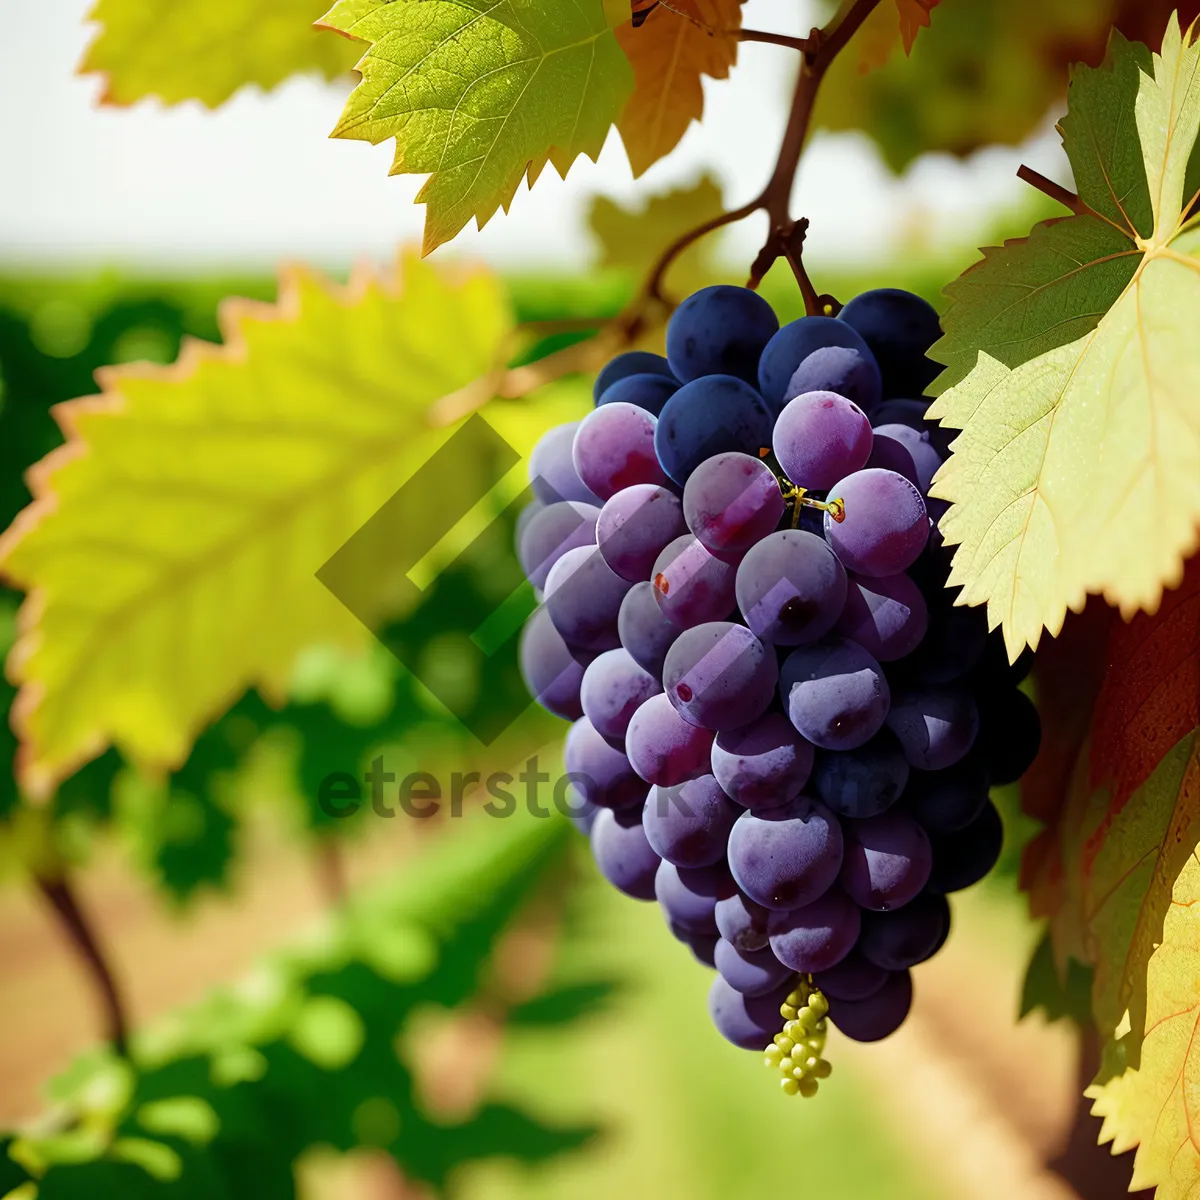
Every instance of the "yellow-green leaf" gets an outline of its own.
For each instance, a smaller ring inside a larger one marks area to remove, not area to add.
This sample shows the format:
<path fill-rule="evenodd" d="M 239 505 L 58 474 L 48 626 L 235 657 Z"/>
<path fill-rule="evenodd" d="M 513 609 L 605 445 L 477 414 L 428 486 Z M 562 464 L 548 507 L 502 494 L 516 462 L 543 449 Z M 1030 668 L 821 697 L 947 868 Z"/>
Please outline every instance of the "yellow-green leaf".
<path fill-rule="evenodd" d="M 451 239 L 474 218 L 481 229 L 500 207 L 507 210 L 526 171 L 532 182 L 548 159 L 563 176 L 579 153 L 596 158 L 633 87 L 633 72 L 606 19 L 602 0 L 549 3 L 540 0 L 339 0 L 321 23 L 372 45 L 358 66 L 364 78 L 351 97 L 333 135 L 378 143 L 395 137 L 396 150 L 392 173 L 430 174 L 416 200 L 427 205 L 424 246 L 426 252 Z"/>
<path fill-rule="evenodd" d="M 330 79 L 352 70 L 361 48 L 313 25 L 327 7 L 319 0 L 173 0 L 168 4 L 147 4 L 140 0 L 97 0 L 89 19 L 100 24 L 100 32 L 87 51 L 81 71 L 105 76 L 104 102 L 126 106 L 153 95 L 170 105 L 194 98 L 210 108 L 221 105 L 245 85 L 253 84 L 269 90 L 293 75 L 314 72 Z"/>
<path fill-rule="evenodd" d="M 1132 278 L 1090 333 L 1011 369 L 984 351 L 968 378 L 938 398 L 929 415 L 962 431 L 932 493 L 953 503 L 941 526 L 948 543 L 957 546 L 950 584 L 963 586 L 962 603 L 988 604 L 989 623 L 1003 628 L 1010 655 L 1038 643 L 1043 627 L 1057 635 L 1068 608 L 1079 610 L 1088 593 L 1101 593 L 1125 614 L 1157 607 L 1163 588 L 1179 583 L 1185 558 L 1196 547 L 1200 518 L 1200 363 L 1193 330 L 1200 312 L 1200 228 L 1182 220 L 1192 198 L 1183 196 L 1188 163 L 1200 131 L 1200 47 L 1171 23 L 1151 74 L 1140 74 L 1133 116 L 1124 136 L 1138 136 L 1154 215 L 1153 237 L 1128 240 L 1141 256 Z M 1072 320 L 1080 310 L 1067 304 L 1059 320 Z"/>

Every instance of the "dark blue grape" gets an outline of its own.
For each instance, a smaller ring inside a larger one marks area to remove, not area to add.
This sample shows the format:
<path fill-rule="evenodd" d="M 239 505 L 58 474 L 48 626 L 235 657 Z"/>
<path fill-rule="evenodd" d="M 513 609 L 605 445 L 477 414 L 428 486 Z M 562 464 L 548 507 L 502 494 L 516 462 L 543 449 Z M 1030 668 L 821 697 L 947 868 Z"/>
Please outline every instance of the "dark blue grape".
<path fill-rule="evenodd" d="M 1039 752 L 1041 743 L 1041 724 L 1037 709 L 1029 697 L 1014 687 L 1005 687 L 985 692 L 980 696 L 981 746 L 993 783 L 1003 785 L 1016 782 L 1032 764 Z"/>
<path fill-rule="evenodd" d="M 660 374 L 636 374 L 619 380 L 610 386 L 597 402 L 598 407 L 614 403 L 627 403 L 643 409 L 657 417 L 668 399 L 677 391 L 680 385 L 673 377 L 666 377 Z"/>
<path fill-rule="evenodd" d="M 892 973 L 882 987 L 865 999 L 856 1001 L 829 998 L 829 1020 L 847 1037 L 860 1042 L 875 1042 L 887 1037 L 902 1025 L 910 1010 L 912 998 L 912 980 L 908 971 Z"/>
<path fill-rule="evenodd" d="M 880 368 L 885 398 L 920 396 L 940 372 L 941 367 L 925 356 L 941 335 L 938 313 L 928 302 L 910 292 L 885 288 L 863 293 L 849 302 L 839 315 L 839 319 L 856 330 L 868 344 Z"/>
<path fill-rule="evenodd" d="M 712 375 L 702 377 L 681 387 L 663 406 L 655 433 L 655 449 L 662 468 L 677 485 L 684 486 L 693 471 L 708 459 L 725 452 L 740 452 L 758 458 L 760 450 L 771 445 L 772 418 L 758 393 L 746 382 L 731 375 Z"/>
<path fill-rule="evenodd" d="M 951 917 L 949 905 L 942 895 L 923 894 L 895 912 L 864 912 L 858 950 L 866 960 L 887 971 L 902 971 L 915 966 L 933 956 L 943 945 L 949 932 Z"/>
<path fill-rule="evenodd" d="M 965 889 L 982 879 L 998 861 L 1003 844 L 1003 826 L 999 813 L 994 804 L 988 802 L 978 817 L 967 827 L 957 832 L 932 838 L 933 868 L 927 889 L 933 894 L 946 894 Z"/>
<path fill-rule="evenodd" d="M 774 415 L 782 409 L 789 384 L 804 360 L 817 350 L 832 346 L 854 349 L 868 358 L 871 353 L 862 337 L 851 327 L 835 319 L 821 316 L 810 316 L 794 321 L 780 329 L 771 339 L 763 351 L 758 368 L 757 381 L 760 392 Z"/>
<path fill-rule="evenodd" d="M 760 354 L 779 328 L 774 309 L 760 296 L 749 289 L 727 285 L 715 285 L 699 290 L 684 300 L 669 321 L 666 338 L 667 359 L 675 376 L 685 383 L 708 375 L 733 375 L 753 385 L 756 381 Z"/>
<path fill-rule="evenodd" d="M 645 351 L 629 351 L 613 358 L 601 369 L 595 381 L 593 391 L 595 399 L 598 403 L 613 384 L 630 376 L 648 374 L 673 379 L 669 364 L 663 356 Z"/>
<path fill-rule="evenodd" d="M 936 771 L 914 771 L 910 774 L 908 787 L 904 795 L 904 803 L 913 815 L 931 835 L 951 833 L 966 827 L 981 813 L 989 798 L 990 778 L 985 758 L 978 744 L 963 760 L 947 769 Z"/>
<path fill-rule="evenodd" d="M 791 378 L 783 398 L 785 403 L 795 397 L 812 392 L 834 392 L 852 402 L 869 415 L 882 399 L 880 371 L 872 355 L 858 348 L 837 346 L 826 346 L 814 351 L 803 360 Z"/>
<path fill-rule="evenodd" d="M 844 752 L 818 752 L 808 789 L 817 795 L 824 804 L 841 817 L 860 819 L 876 816 L 890 808 L 902 796 L 909 778 L 910 769 L 896 741 L 886 731 L 882 732 L 861 748 Z"/>
<path fill-rule="evenodd" d="M 854 1001 L 865 999 L 877 992 L 887 981 L 889 972 L 865 958 L 857 946 L 847 957 L 831 968 L 814 975 L 814 983 L 828 998 Z"/>

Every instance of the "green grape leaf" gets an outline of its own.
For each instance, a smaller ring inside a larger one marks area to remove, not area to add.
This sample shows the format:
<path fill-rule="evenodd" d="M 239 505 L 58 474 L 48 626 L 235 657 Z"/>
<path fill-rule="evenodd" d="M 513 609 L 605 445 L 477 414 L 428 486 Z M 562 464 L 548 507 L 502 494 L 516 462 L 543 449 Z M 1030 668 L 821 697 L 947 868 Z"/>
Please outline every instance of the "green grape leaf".
<path fill-rule="evenodd" d="M 127 106 L 154 95 L 169 105 L 195 99 L 211 109 L 220 106 L 244 86 L 254 84 L 268 91 L 295 74 L 318 73 L 327 79 L 349 73 L 358 56 L 354 45 L 312 27 L 326 7 L 320 0 L 179 0 L 165 6 L 141 4 L 138 0 L 97 0 L 89 18 L 100 25 L 100 32 L 89 48 L 79 70 L 104 76 L 103 103 Z"/>
<path fill-rule="evenodd" d="M 1113 107 L 1126 109 L 1126 137 L 1137 135 L 1154 221 L 1153 237 L 1136 239 L 1125 227 L 1126 249 L 1137 257 L 1135 272 L 1089 333 L 1011 368 L 984 349 L 971 373 L 936 399 L 928 415 L 961 432 L 931 492 L 952 505 L 940 524 L 948 544 L 956 547 L 950 584 L 964 588 L 959 602 L 988 605 L 989 624 L 1002 627 L 1011 656 L 1038 643 L 1043 628 L 1058 634 L 1068 609 L 1081 610 L 1088 593 L 1100 593 L 1126 615 L 1158 606 L 1164 588 L 1177 584 L 1200 527 L 1200 428 L 1193 399 L 1200 388 L 1200 364 L 1184 313 L 1200 311 L 1200 230 L 1184 216 L 1192 204 L 1183 189 L 1200 127 L 1200 47 L 1172 21 L 1151 75 L 1138 70 L 1134 94 L 1120 60 L 1140 54 L 1126 42 L 1115 42 L 1111 88 L 1082 92 L 1064 136 L 1069 150 L 1099 94 L 1105 96 L 1105 110 L 1092 125 L 1113 124 Z M 1107 300 L 1095 289 L 1112 286 L 1118 275 L 1085 271 L 1069 284 L 1055 267 L 1047 307 L 1029 301 L 1024 328 L 1035 347 L 1052 338 L 1049 312 L 1056 309 L 1060 327 L 1090 318 Z M 937 354 L 944 362 L 962 354 L 955 329 L 975 325 L 981 318 L 969 316 L 950 329 Z M 1015 256 L 993 255 L 990 272 L 998 275 L 1017 256 L 1028 280 L 1028 254 L 1018 248 Z M 1073 223 L 1065 221 L 1046 232 L 1038 245 L 1061 246 Z M 1122 180 L 1117 199 L 1130 193 Z"/>
<path fill-rule="evenodd" d="M 339 0 L 321 23 L 372 45 L 357 67 L 363 74 L 333 134 L 377 143 L 397 139 L 392 173 L 429 174 L 416 200 L 427 205 L 424 242 L 425 253 L 451 239 L 473 219 L 481 229 L 500 207 L 507 211 L 525 174 L 532 184 L 548 160 L 564 175 L 579 153 L 595 159 L 633 88 L 633 72 L 605 18 L 601 0 L 576 0 L 563 4 L 512 0 Z"/>
<path fill-rule="evenodd" d="M 1023 986 L 1019 1014 L 1022 1018 L 1040 1009 L 1048 1020 L 1070 1019 L 1082 1026 L 1089 1025 L 1091 1018 L 1091 999 L 1092 977 L 1090 970 L 1073 958 L 1069 959 L 1065 976 L 1061 976 L 1056 964 L 1052 938 L 1048 933 L 1039 943 L 1032 955 Z"/>

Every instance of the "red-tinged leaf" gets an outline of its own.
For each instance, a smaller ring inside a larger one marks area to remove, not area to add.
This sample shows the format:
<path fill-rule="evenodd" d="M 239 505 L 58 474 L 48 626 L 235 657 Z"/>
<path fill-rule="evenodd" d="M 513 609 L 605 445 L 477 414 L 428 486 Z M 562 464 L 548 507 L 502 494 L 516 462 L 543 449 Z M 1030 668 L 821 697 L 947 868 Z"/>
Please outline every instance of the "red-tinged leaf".
<path fill-rule="evenodd" d="M 896 0 L 900 16 L 900 24 L 901 34 L 906 54 L 910 54 L 920 29 L 930 27 L 932 10 L 939 4 L 940 0 Z"/>

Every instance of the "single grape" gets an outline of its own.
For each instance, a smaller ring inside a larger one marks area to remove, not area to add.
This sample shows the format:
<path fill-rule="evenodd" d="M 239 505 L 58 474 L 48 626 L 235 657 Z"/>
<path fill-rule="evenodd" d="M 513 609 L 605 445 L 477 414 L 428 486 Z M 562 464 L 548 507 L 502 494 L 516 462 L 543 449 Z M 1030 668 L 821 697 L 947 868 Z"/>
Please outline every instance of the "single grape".
<path fill-rule="evenodd" d="M 760 295 L 746 288 L 716 284 L 697 291 L 682 302 L 669 321 L 666 336 L 667 359 L 674 375 L 685 383 L 703 376 L 730 375 L 755 384 L 761 352 L 780 327 L 774 310 Z"/>
<path fill-rule="evenodd" d="M 575 791 L 581 799 L 602 808 L 640 811 L 648 793 L 648 786 L 637 776 L 624 753 L 610 744 L 596 730 L 584 716 L 576 721 L 568 732 L 564 750 L 564 757 L 567 774 Z"/>
<path fill-rule="evenodd" d="M 928 435 L 932 444 L 943 460 L 949 457 L 951 444 L 960 431 L 930 420 L 925 416 L 932 401 L 924 399 L 896 398 L 887 400 L 872 413 L 873 421 L 878 426 L 902 424 Z"/>
<path fill-rule="evenodd" d="M 886 678 L 878 663 L 860 646 L 845 639 L 828 638 L 820 642 L 794 650 L 785 660 L 780 670 L 780 693 L 786 713 L 799 732 L 816 746 L 828 750 L 852 750 L 864 745 L 882 729 L 889 710 L 890 694 Z"/>
<path fill-rule="evenodd" d="M 860 932 L 861 914 L 857 906 L 839 889 L 832 888 L 816 901 L 793 911 L 772 913 L 769 923 L 770 945 L 776 957 L 794 970 L 805 974 L 829 970 L 848 956 L 854 948 Z"/>
<path fill-rule="evenodd" d="M 989 798 L 990 778 L 985 758 L 978 744 L 964 759 L 947 769 L 935 771 L 912 771 L 903 800 L 911 813 L 931 835 L 955 832 L 966 827 L 981 813 Z"/>
<path fill-rule="evenodd" d="M 738 949 L 747 952 L 759 951 L 768 945 L 768 924 L 771 911 L 751 900 L 738 890 L 729 895 L 720 897 L 715 905 L 714 917 L 720 935 Z"/>
<path fill-rule="evenodd" d="M 986 690 L 980 698 L 981 737 L 982 751 L 994 784 L 1004 785 L 1016 782 L 1034 762 L 1041 747 L 1041 724 L 1037 710 L 1030 698 L 1013 686 Z"/>
<path fill-rule="evenodd" d="M 814 351 L 833 346 L 856 350 L 865 357 L 870 357 L 870 351 L 861 336 L 849 326 L 835 319 L 821 316 L 803 317 L 782 327 L 768 342 L 759 361 L 757 381 L 759 390 L 774 415 L 782 409 L 788 386 L 799 367 Z"/>
<path fill-rule="evenodd" d="M 802 796 L 787 805 L 758 812 L 744 812 L 735 822 L 728 844 L 728 863 L 739 888 L 748 898 L 774 911 L 788 911 L 814 902 L 832 886 L 841 867 L 843 844 L 840 823 L 827 809 Z"/>
<path fill-rule="evenodd" d="M 919 474 L 912 456 L 903 444 L 875 427 L 873 431 L 872 450 L 866 465 L 867 469 L 879 469 L 888 470 L 901 475 L 919 488 Z"/>
<path fill-rule="evenodd" d="M 927 632 L 929 621 L 927 604 L 919 588 L 905 573 L 875 578 L 851 574 L 848 578 L 846 601 L 835 628 L 837 633 L 861 646 L 879 662 L 889 663 L 909 656 L 920 646 Z"/>
<path fill-rule="evenodd" d="M 745 627 L 726 622 L 709 622 L 684 631 L 669 648 L 664 665 L 663 684 L 671 703 L 685 720 L 706 729 L 717 731 L 736 728 L 757 719 L 770 706 L 778 678 L 776 655 Z"/>
<path fill-rule="evenodd" d="M 525 527 L 519 546 L 519 559 L 526 576 L 536 589 L 544 589 L 549 572 L 556 562 L 569 550 L 595 544 L 597 520 L 601 512 L 593 505 L 577 501 L 562 501 L 543 506 Z"/>
<path fill-rule="evenodd" d="M 606 564 L 598 549 L 584 546 L 567 551 L 550 570 L 545 586 L 545 606 L 556 628 L 568 645 L 594 651 L 614 649 L 620 644 L 617 619 L 622 601 L 633 585 L 615 574 Z"/>
<path fill-rule="evenodd" d="M 591 848 L 601 875 L 613 886 L 631 898 L 650 901 L 655 899 L 654 883 L 659 859 L 650 846 L 637 813 L 601 809 L 597 814 L 590 833 Z"/>
<path fill-rule="evenodd" d="M 648 373 L 629 376 L 611 385 L 597 402 L 598 408 L 614 403 L 622 403 L 634 405 L 657 417 L 668 399 L 677 391 L 680 385 L 675 379 Z"/>
<path fill-rule="evenodd" d="M 974 700 L 965 688 L 953 685 L 948 687 L 904 689 L 895 695 L 887 719 L 888 726 L 898 739 L 911 766 L 928 771 L 944 770 L 963 759 L 974 744 L 979 728 L 979 715 Z"/>
<path fill-rule="evenodd" d="M 581 701 L 584 713 L 597 731 L 605 738 L 622 745 L 631 719 L 643 703 L 662 690 L 658 679 L 640 667 L 624 649 L 619 648 L 599 654 L 585 669 L 581 687 Z"/>
<path fill-rule="evenodd" d="M 543 511 L 547 506 L 545 502 L 534 495 L 518 514 L 515 524 L 514 537 L 514 545 L 520 557 L 519 549 L 526 530 L 529 524 L 539 512 Z"/>
<path fill-rule="evenodd" d="M 862 933 L 857 947 L 865 959 L 886 971 L 903 971 L 926 961 L 940 949 L 949 933 L 951 918 L 949 905 L 943 896 L 922 894 L 899 910 L 888 912 L 868 912 L 863 915 Z"/>
<path fill-rule="evenodd" d="M 965 889 L 982 879 L 998 861 L 1003 844 L 1003 825 L 998 811 L 993 803 L 989 802 L 977 818 L 961 831 L 932 838 L 933 868 L 928 886 L 930 893 L 945 894 Z"/>
<path fill-rule="evenodd" d="M 913 817 L 902 809 L 893 809 L 872 818 L 844 822 L 843 830 L 845 843 L 840 882 L 843 889 L 862 908 L 877 911 L 890 911 L 906 905 L 922 890 L 929 879 L 932 859 L 929 837 Z"/>
<path fill-rule="evenodd" d="M 825 536 L 847 569 L 858 574 L 876 577 L 898 574 L 915 562 L 928 541 L 929 525 L 925 504 L 917 488 L 901 475 L 886 470 L 865 469 L 844 477 L 829 489 L 829 497 L 841 499 L 845 517 L 839 522 L 832 513 L 825 513 Z"/>
<path fill-rule="evenodd" d="M 888 437 L 904 446 L 912 459 L 917 472 L 916 482 L 923 496 L 927 494 L 934 476 L 944 461 L 944 456 L 939 453 L 932 441 L 929 430 L 918 430 L 904 424 L 890 423 L 876 426 L 875 435 Z"/>
<path fill-rule="evenodd" d="M 846 1036 L 858 1042 L 875 1042 L 890 1036 L 902 1025 L 910 1010 L 912 998 L 912 980 L 908 971 L 892 973 L 882 987 L 867 998 L 857 1001 L 829 998 L 829 1020 Z"/>
<path fill-rule="evenodd" d="M 612 385 L 628 377 L 648 374 L 658 376 L 670 380 L 674 379 L 666 359 L 660 355 L 644 351 L 630 351 L 616 356 L 607 363 L 598 374 L 593 387 L 594 400 L 598 403 Z"/>
<path fill-rule="evenodd" d="M 693 535 L 685 534 L 669 543 L 654 562 L 652 578 L 655 599 L 663 615 L 679 628 L 686 629 L 703 623 L 724 620 L 735 608 L 737 564 L 713 555 Z"/>
<path fill-rule="evenodd" d="M 649 783 L 666 787 L 672 787 L 699 773 L 707 772 L 714 734 L 683 719 L 666 696 L 661 693 L 650 698 L 633 714 L 626 736 L 626 753 L 635 772 Z"/>
<path fill-rule="evenodd" d="M 752 723 L 719 733 L 712 747 L 711 760 L 713 774 L 729 797 L 743 807 L 754 810 L 777 807 L 790 801 L 800 794 L 812 770 L 814 752 L 812 745 L 800 736 L 788 720 L 781 713 L 769 711 Z"/>
<path fill-rule="evenodd" d="M 769 467 L 759 459 L 746 454 L 729 451 L 702 462 L 688 478 L 683 494 L 683 513 L 688 527 L 702 545 L 715 554 L 743 553 L 777 528 L 786 506 L 779 484 Z"/>
<path fill-rule="evenodd" d="M 952 593 L 942 589 L 930 603 L 928 628 L 925 638 L 901 666 L 904 681 L 914 684 L 945 684 L 961 678 L 970 672 L 981 659 L 986 647 L 987 635 L 987 622 L 985 609 L 954 606 Z"/>
<path fill-rule="evenodd" d="M 723 860 L 728 837 L 739 811 L 726 796 L 712 775 L 700 775 L 672 787 L 653 786 L 647 798 L 643 815 L 643 825 L 651 845 L 659 856 L 679 867 L 690 868 L 710 866 Z"/>
<path fill-rule="evenodd" d="M 861 953 L 861 948 L 857 947 L 832 968 L 814 975 L 814 983 L 829 1000 L 863 1000 L 877 992 L 887 980 L 889 972 L 870 961 Z"/>
<path fill-rule="evenodd" d="M 883 288 L 863 293 L 850 301 L 840 313 L 839 319 L 860 333 L 873 353 L 882 373 L 884 397 L 920 396 L 942 369 L 925 354 L 942 335 L 936 310 L 922 298 L 900 289 Z"/>
<path fill-rule="evenodd" d="M 725 862 L 702 868 L 680 868 L 664 860 L 658 867 L 655 882 L 656 896 L 670 923 L 693 933 L 716 935 L 718 931 L 715 913 L 717 904 L 724 898 L 737 893 Z"/>
<path fill-rule="evenodd" d="M 676 939 L 689 947 L 695 960 L 702 965 L 711 968 L 715 968 L 715 949 L 719 939 L 716 935 L 695 933 L 673 922 L 668 921 L 668 925 L 673 935 Z"/>
<path fill-rule="evenodd" d="M 784 403 L 803 394 L 817 392 L 829 392 L 844 397 L 869 414 L 881 401 L 881 375 L 873 356 L 859 348 L 836 346 L 827 346 L 815 350 L 804 359 L 792 376 L 783 397 Z"/>
<path fill-rule="evenodd" d="M 680 632 L 679 628 L 664 616 L 657 602 L 652 584 L 647 581 L 633 586 L 622 601 L 618 616 L 618 632 L 621 644 L 639 665 L 655 676 L 660 677 L 667 651 Z"/>
<path fill-rule="evenodd" d="M 782 1024 L 780 1009 L 794 985 L 790 978 L 773 991 L 759 997 L 748 997 L 732 988 L 718 973 L 713 980 L 708 996 L 709 1013 L 715 1027 L 726 1040 L 743 1049 L 760 1051 L 780 1031 Z"/>
<path fill-rule="evenodd" d="M 567 807 L 567 818 L 579 833 L 590 837 L 590 832 L 600 808 L 586 800 L 573 789 L 571 789 L 571 797 Z"/>
<path fill-rule="evenodd" d="M 763 640 L 776 645 L 793 646 L 816 641 L 830 631 L 838 621 L 846 601 L 847 579 L 842 565 L 824 540 L 801 530 L 782 530 L 765 537 L 748 551 L 737 568 L 735 583 L 736 602 L 750 629 Z"/>
<path fill-rule="evenodd" d="M 749 384 L 730 375 L 710 375 L 695 380 L 679 389 L 665 404 L 659 418 L 655 436 L 655 449 L 663 470 L 677 484 L 685 486 L 692 472 L 708 459 L 725 452 L 741 452 L 757 457 L 761 449 L 770 445 L 772 419 L 760 396 Z"/>
<path fill-rule="evenodd" d="M 901 797 L 909 778 L 909 767 L 896 741 L 886 731 L 882 731 L 859 749 L 842 752 L 821 751 L 817 754 L 809 789 L 838 816 L 859 819 L 874 817 L 887 810 Z"/>
<path fill-rule="evenodd" d="M 714 959 L 715 966 L 720 975 L 732 988 L 748 997 L 761 996 L 777 988 L 792 977 L 792 970 L 779 961 L 769 947 L 755 951 L 741 951 L 725 940 L 719 939 L 715 948 Z"/>
<path fill-rule="evenodd" d="M 831 392 L 813 392 L 798 396 L 787 403 L 780 414 L 773 432 L 772 443 L 775 455 L 788 478 L 797 486 L 816 491 L 825 491 L 838 481 L 864 467 L 871 454 L 872 434 L 870 422 L 863 411 L 850 401 Z"/>
<path fill-rule="evenodd" d="M 680 499 L 663 487 L 646 483 L 625 488 L 609 498 L 599 513 L 595 526 L 595 540 L 604 559 L 616 574 L 635 583 L 644 582 L 650 578 L 656 560 L 668 544 L 687 533 Z"/>
<path fill-rule="evenodd" d="M 572 650 L 557 631 L 544 607 L 539 607 L 529 618 L 522 632 L 519 647 L 519 658 L 522 675 L 527 687 L 537 703 L 553 714 L 568 720 L 576 720 L 582 715 L 581 688 L 584 671 L 592 656 L 587 652 Z"/>
<path fill-rule="evenodd" d="M 627 403 L 609 402 L 595 409 L 580 422 L 574 439 L 572 453 L 575 470 L 584 484 L 603 500 L 607 500 L 623 489 L 639 484 L 661 484 L 667 482 L 655 453 L 655 434 L 657 419 L 643 408 Z"/>
<path fill-rule="evenodd" d="M 600 507 L 601 501 L 581 480 L 574 466 L 572 455 L 574 441 L 579 421 L 554 427 L 545 433 L 532 450 L 529 462 L 529 478 L 536 497 L 548 504 L 563 501 L 579 501 Z"/>

